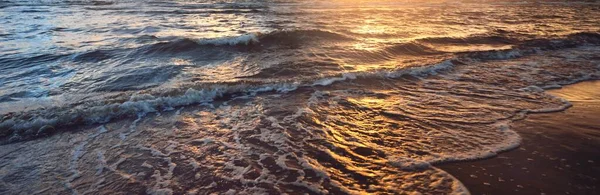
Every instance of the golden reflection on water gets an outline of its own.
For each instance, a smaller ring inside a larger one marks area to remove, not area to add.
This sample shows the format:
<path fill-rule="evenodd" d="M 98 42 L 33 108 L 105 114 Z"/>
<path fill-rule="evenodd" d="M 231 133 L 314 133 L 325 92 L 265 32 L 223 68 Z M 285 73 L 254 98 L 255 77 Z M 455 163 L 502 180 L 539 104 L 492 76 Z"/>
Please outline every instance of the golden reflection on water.
<path fill-rule="evenodd" d="M 510 49 L 514 46 L 513 45 L 507 44 L 499 44 L 495 45 L 485 44 L 478 44 L 460 45 L 457 44 L 453 45 L 435 45 L 436 50 L 446 52 L 450 52 L 455 53 L 460 52 L 479 51 L 483 51 L 502 50 Z"/>
<path fill-rule="evenodd" d="M 564 86 L 563 88 L 556 90 L 549 90 L 548 93 L 567 99 L 568 101 L 579 102 L 600 102 L 600 99 L 596 99 L 600 96 L 600 81 L 588 81 L 584 82 L 574 85 Z"/>
<path fill-rule="evenodd" d="M 363 20 L 363 25 L 359 26 L 359 27 L 352 30 L 350 31 L 352 32 L 362 34 L 382 34 L 390 31 L 389 26 L 383 25 L 380 24 L 377 19 L 368 19 L 364 21 Z"/>
<path fill-rule="evenodd" d="M 381 107 L 385 106 L 385 100 L 383 99 L 368 97 L 364 97 L 360 99 L 348 98 L 349 101 L 360 105 L 361 104 L 373 105 L 377 105 L 377 107 Z"/>

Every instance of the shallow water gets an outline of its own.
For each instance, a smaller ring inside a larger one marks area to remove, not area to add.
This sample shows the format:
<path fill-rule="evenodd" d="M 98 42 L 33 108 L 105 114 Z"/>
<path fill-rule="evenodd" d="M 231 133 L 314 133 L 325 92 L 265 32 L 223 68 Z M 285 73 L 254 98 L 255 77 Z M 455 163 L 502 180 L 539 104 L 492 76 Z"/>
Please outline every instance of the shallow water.
<path fill-rule="evenodd" d="M 553 88 L 583 80 L 598 79 L 600 68 L 600 5 L 592 3 L 398 3 L 394 2 L 236 1 L 1 1 L 0 6 L 0 112 L 1 173 L 0 192 L 13 193 L 202 193 L 412 193 L 469 193 L 459 181 L 433 166 L 437 163 L 484 158 L 519 145 L 520 137 L 510 129 L 510 122 L 533 112 L 550 112 L 565 109 L 571 104 L 560 98 L 544 93 L 544 88 Z"/>
<path fill-rule="evenodd" d="M 581 82 L 558 89 L 549 90 L 546 92 L 566 99 L 574 105 L 563 112 L 528 115 L 526 119 L 514 122 L 510 125 L 522 138 L 522 142 L 519 148 L 509 152 L 500 154 L 496 158 L 466 162 L 451 163 L 435 166 L 450 173 L 462 182 L 474 194 L 598 194 L 598 187 L 597 183 L 600 170 L 596 168 L 600 160 L 599 150 L 600 146 L 600 114 L 600 80 Z"/>

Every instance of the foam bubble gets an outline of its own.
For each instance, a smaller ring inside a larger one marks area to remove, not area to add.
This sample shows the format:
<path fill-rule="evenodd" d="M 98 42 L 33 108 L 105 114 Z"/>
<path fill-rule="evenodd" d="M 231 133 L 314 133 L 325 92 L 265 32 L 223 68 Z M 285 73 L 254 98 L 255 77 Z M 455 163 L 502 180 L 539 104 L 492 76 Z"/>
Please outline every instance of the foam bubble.
<path fill-rule="evenodd" d="M 211 39 L 203 39 L 198 41 L 199 44 L 208 45 L 214 45 L 218 46 L 225 45 L 233 46 L 238 45 L 248 45 L 254 43 L 258 43 L 259 41 L 258 37 L 256 34 L 250 33 L 252 34 L 246 34 L 238 36 L 226 37 L 217 38 Z"/>
<path fill-rule="evenodd" d="M 352 73 L 346 73 L 342 74 L 342 77 L 325 78 L 321 79 L 318 80 L 313 83 L 312 86 L 325 86 L 333 84 L 335 82 L 341 81 L 350 80 L 356 79 L 356 75 Z"/>

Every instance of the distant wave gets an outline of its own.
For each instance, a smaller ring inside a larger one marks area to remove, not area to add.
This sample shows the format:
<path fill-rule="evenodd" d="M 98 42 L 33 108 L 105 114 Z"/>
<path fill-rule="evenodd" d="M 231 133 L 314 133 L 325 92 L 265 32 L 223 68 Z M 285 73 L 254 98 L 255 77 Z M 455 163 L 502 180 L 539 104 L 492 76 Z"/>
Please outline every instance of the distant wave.
<path fill-rule="evenodd" d="M 411 43 L 407 43 L 397 44 L 390 47 L 385 48 L 384 51 L 395 55 L 413 55 L 417 56 L 422 55 L 428 55 L 445 53 L 440 51 L 434 49 L 434 48 L 420 44 L 416 42 L 409 42 Z"/>
<path fill-rule="evenodd" d="M 287 40 L 314 40 L 335 41 L 349 41 L 355 39 L 350 36 L 330 31 L 312 29 L 308 30 L 295 29 L 297 30 L 285 30 L 275 31 L 264 34 L 260 34 L 258 39 L 262 42 L 277 42 Z"/>
<path fill-rule="evenodd" d="M 237 36 L 233 36 L 201 39 L 185 38 L 171 38 L 171 40 L 161 42 L 140 48 L 150 53 L 163 52 L 171 53 L 172 52 L 180 52 L 209 47 L 225 47 L 250 48 L 257 48 L 271 46 L 285 46 L 305 44 L 317 41 L 349 41 L 354 39 L 345 35 L 327 31 L 317 30 L 281 30 L 264 33 L 250 33 Z M 148 36 L 143 36 L 144 40 L 148 39 Z"/>
<path fill-rule="evenodd" d="M 0 70 L 8 71 L 8 69 L 15 68 L 24 68 L 37 65 L 40 63 L 43 63 L 58 60 L 68 55 L 62 54 L 42 54 L 37 56 L 29 57 L 6 57 L 4 58 L 0 57 Z"/>
<path fill-rule="evenodd" d="M 349 41 L 354 39 L 346 35 L 341 34 L 329 31 L 319 30 L 305 30 L 297 29 L 295 30 L 281 30 L 264 33 L 251 33 L 238 36 L 228 37 L 223 37 L 211 39 L 202 39 L 197 41 L 199 45 L 228 46 L 244 46 L 256 44 L 259 45 L 268 45 L 298 43 L 301 41 Z"/>
<path fill-rule="evenodd" d="M 298 46 L 303 44 L 307 44 L 327 42 L 339 42 L 356 40 L 356 38 L 347 35 L 329 31 L 317 30 L 282 30 L 265 33 L 251 33 L 238 36 L 224 37 L 205 39 L 179 38 L 169 41 L 157 43 L 147 47 L 147 51 L 154 52 L 176 52 L 187 51 L 204 47 L 227 47 L 250 48 L 256 48 L 276 46 Z M 584 42 L 597 43 L 600 36 L 598 33 L 586 32 L 571 34 L 562 38 L 556 37 L 556 39 L 528 39 L 522 40 L 515 38 L 508 32 L 504 34 L 500 33 L 494 33 L 487 35 L 474 35 L 467 37 L 438 37 L 418 39 L 412 42 L 395 44 L 395 45 L 384 48 L 383 52 L 388 52 L 394 54 L 417 55 L 426 55 L 443 53 L 428 45 L 431 44 L 443 44 L 441 45 L 454 44 L 458 45 L 467 44 L 509 44 L 520 45 L 530 47 L 547 47 L 553 44 L 554 41 L 569 42 L 575 44 L 579 44 Z"/>
<path fill-rule="evenodd" d="M 596 45 L 600 44 L 600 33 L 595 33 L 584 32 L 572 34 L 560 39 L 535 39 L 523 41 L 519 44 L 515 46 L 511 49 L 503 50 L 481 51 L 473 52 L 466 52 L 460 53 L 458 54 L 464 58 L 468 58 L 480 60 L 500 60 L 513 58 L 522 56 L 537 52 L 541 50 L 554 50 L 567 48 L 571 48 L 588 44 Z"/>
<path fill-rule="evenodd" d="M 427 38 L 419 39 L 418 42 L 437 44 L 514 44 L 519 42 L 519 40 L 512 38 L 502 36 L 498 35 L 476 35 L 462 38 L 452 37 L 439 37 Z"/>
<path fill-rule="evenodd" d="M 144 35 L 134 38 L 128 38 L 123 42 L 149 43 L 137 48 L 129 48 L 134 51 L 132 55 L 164 54 L 172 54 L 200 49 L 212 49 L 216 48 L 231 49 L 237 49 L 236 51 L 258 50 L 270 47 L 290 47 L 308 44 L 320 44 L 332 42 L 356 41 L 355 37 L 330 31 L 316 30 L 298 30 L 282 30 L 263 33 L 250 33 L 237 36 L 202 39 L 197 39 L 185 37 L 168 37 L 164 38 L 148 35 Z M 501 31 L 487 35 L 475 35 L 467 37 L 449 37 L 425 38 L 406 43 L 399 43 L 385 47 L 378 51 L 352 54 L 352 55 L 363 56 L 375 58 L 388 57 L 396 55 L 428 55 L 445 53 L 435 49 L 431 44 L 439 44 L 443 45 L 452 44 L 460 45 L 467 44 L 505 44 L 514 45 L 518 48 L 538 48 L 557 49 L 584 44 L 600 44 L 600 32 L 582 32 L 551 39 L 539 39 L 539 38 L 520 40 L 513 37 L 512 33 Z M 109 58 L 116 53 L 127 53 L 122 49 L 88 51 L 84 53 L 64 54 L 40 54 L 34 57 L 21 58 L 17 56 L 0 57 L 0 63 L 4 64 L 0 69 L 57 60 L 67 56 L 72 56 L 70 60 L 95 62 Z M 475 58 L 485 58 L 486 53 L 496 53 L 497 51 L 487 51 L 468 54 Z"/>

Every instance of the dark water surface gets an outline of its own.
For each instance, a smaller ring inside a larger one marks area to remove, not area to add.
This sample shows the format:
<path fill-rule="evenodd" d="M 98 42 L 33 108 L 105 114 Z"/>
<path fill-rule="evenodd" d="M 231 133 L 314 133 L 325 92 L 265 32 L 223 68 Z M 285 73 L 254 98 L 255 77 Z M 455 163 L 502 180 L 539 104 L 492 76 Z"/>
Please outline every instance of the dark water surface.
<path fill-rule="evenodd" d="M 600 79 L 600 3 L 548 3 L 504 2 L 491 3 L 360 1 L 340 1 L 327 2 L 313 1 L 0 1 L 0 169 L 0 193 L 18 194 L 111 193 L 188 194 L 230 193 L 234 194 L 293 193 L 325 194 L 394 193 L 469 193 L 459 180 L 434 166 L 439 163 L 484 158 L 518 146 L 522 139 L 511 128 L 511 122 L 529 113 L 561 111 L 569 107 L 570 102 L 543 91 L 580 81 Z"/>

